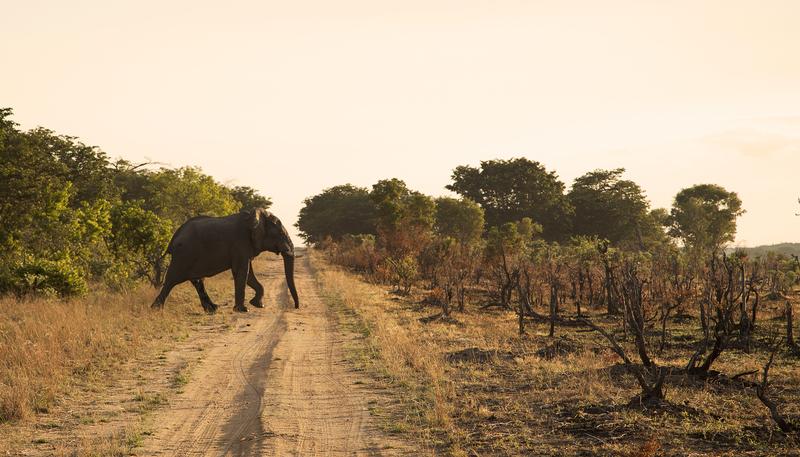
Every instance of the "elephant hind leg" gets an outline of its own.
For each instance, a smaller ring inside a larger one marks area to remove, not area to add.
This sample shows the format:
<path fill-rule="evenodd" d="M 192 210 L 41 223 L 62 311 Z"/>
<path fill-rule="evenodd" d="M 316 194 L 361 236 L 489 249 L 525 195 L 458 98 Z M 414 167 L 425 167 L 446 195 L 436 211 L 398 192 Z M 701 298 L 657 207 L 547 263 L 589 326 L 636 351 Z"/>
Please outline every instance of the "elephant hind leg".
<path fill-rule="evenodd" d="M 190 280 L 197 292 L 202 306 L 204 310 L 208 313 L 215 313 L 218 307 L 210 298 L 205 289 L 203 279 L 201 278 L 199 279 Z"/>
<path fill-rule="evenodd" d="M 247 285 L 252 288 L 255 292 L 255 296 L 250 300 L 250 304 L 258 308 L 263 308 L 264 306 L 262 300 L 264 293 L 264 289 L 257 279 L 253 270 L 251 261 L 249 269 L 247 280 Z"/>
<path fill-rule="evenodd" d="M 160 292 L 151 305 L 151 309 L 162 309 L 166 300 L 169 295 L 171 291 L 179 282 L 175 281 L 168 277 L 165 281 L 162 287 Z"/>

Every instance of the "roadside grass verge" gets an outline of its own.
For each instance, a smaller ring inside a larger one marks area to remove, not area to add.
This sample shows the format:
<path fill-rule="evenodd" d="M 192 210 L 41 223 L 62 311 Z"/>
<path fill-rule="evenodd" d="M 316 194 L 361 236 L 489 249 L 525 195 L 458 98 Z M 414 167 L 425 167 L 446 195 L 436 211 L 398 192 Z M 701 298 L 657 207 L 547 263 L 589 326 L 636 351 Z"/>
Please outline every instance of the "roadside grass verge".
<path fill-rule="evenodd" d="M 135 455 L 136 449 L 141 447 L 146 436 L 151 433 L 140 424 L 138 424 L 107 436 L 99 437 L 86 437 L 76 444 L 68 446 L 58 446 L 54 452 L 54 457 L 123 457 Z"/>
<path fill-rule="evenodd" d="M 425 341 L 415 337 L 423 330 L 413 322 L 400 323 L 384 315 L 384 309 L 389 298 L 382 289 L 361 282 L 354 276 L 329 265 L 322 260 L 319 255 L 310 251 L 316 278 L 325 301 L 336 315 L 340 325 L 357 335 L 357 339 L 346 347 L 347 357 L 358 368 L 366 371 L 385 387 L 398 390 L 399 405 L 384 410 L 372 409 L 381 420 L 381 426 L 386 432 L 411 434 L 416 441 L 435 448 L 449 448 L 455 440 L 452 435 L 455 431 L 451 419 L 453 414 L 451 398 L 454 394 L 447 376 L 443 373 L 445 367 L 436 350 Z"/>
<path fill-rule="evenodd" d="M 96 381 L 106 379 L 122 364 L 139 352 L 186 336 L 192 315 L 197 316 L 196 310 L 190 310 L 186 300 L 173 300 L 165 310 L 156 314 L 148 307 L 153 295 L 153 288 L 142 286 L 128 292 L 98 291 L 80 299 L 64 300 L 52 298 L 28 298 L 20 300 L 10 297 L 0 298 L 0 408 L 0 424 L 24 422 L 36 414 L 48 412 L 60 397 L 76 385 L 90 385 Z"/>
<path fill-rule="evenodd" d="M 798 439 L 780 433 L 752 389 L 741 384 L 673 375 L 667 381 L 667 406 L 648 409 L 630 403 L 640 390 L 602 338 L 579 327 L 556 327 L 556 337 L 548 337 L 548 323 L 527 322 L 527 335 L 518 335 L 515 313 L 498 309 L 480 310 L 471 305 L 466 313 L 455 313 L 452 320 L 426 319 L 440 310 L 424 304 L 423 295 L 398 297 L 387 292 L 389 287 L 366 283 L 362 277 L 328 264 L 318 252 L 311 255 L 324 298 L 343 324 L 358 336 L 349 347 L 349 357 L 354 363 L 394 390 L 399 407 L 377 412 L 386 430 L 400 432 L 417 442 L 434 444 L 438 454 L 461 456 L 505 455 L 614 456 L 797 455 Z M 771 372 L 771 389 L 779 396 L 784 414 L 800 418 L 800 360 L 782 353 Z M 671 340 L 664 353 L 653 356 L 660 365 L 683 368 L 700 333 L 696 321 L 674 321 L 671 325 Z M 729 349 L 713 367 L 728 376 L 760 368 L 766 360 L 764 352 Z M 760 323 L 761 340 L 783 328 L 778 308 L 765 310 Z M 609 328 L 613 323 L 599 310 L 589 310 L 592 320 Z M 617 334 L 621 344 L 633 354 L 632 340 Z"/>

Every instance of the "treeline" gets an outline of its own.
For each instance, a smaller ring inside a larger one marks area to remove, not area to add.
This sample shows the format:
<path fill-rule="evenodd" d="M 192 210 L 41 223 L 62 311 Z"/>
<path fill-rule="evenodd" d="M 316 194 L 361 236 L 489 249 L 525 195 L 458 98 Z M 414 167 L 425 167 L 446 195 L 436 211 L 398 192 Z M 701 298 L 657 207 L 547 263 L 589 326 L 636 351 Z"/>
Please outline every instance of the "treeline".
<path fill-rule="evenodd" d="M 112 160 L 99 148 L 86 145 L 77 138 L 58 134 L 44 128 L 23 131 L 11 120 L 12 109 L 0 109 L 0 292 L 22 295 L 33 292 L 66 296 L 86 293 L 89 281 L 100 281 L 114 288 L 126 287 L 142 279 L 158 285 L 165 267 L 163 253 L 175 228 L 189 218 L 200 214 L 223 215 L 254 206 L 268 207 L 271 202 L 250 187 L 227 187 L 194 167 L 154 169 L 153 164 L 134 164 L 121 159 Z"/>
<path fill-rule="evenodd" d="M 462 196 L 433 198 L 411 190 L 399 179 L 380 180 L 369 189 L 346 185 L 336 186 L 305 200 L 297 225 L 305 239 L 325 251 L 334 262 L 365 273 L 374 280 L 392 283 L 398 292 L 408 293 L 416 283 L 428 291 L 427 301 L 440 306 L 444 318 L 471 303 L 483 309 L 496 306 L 517 312 L 520 335 L 530 320 L 548 322 L 551 337 L 560 324 L 586 326 L 602 332 L 641 383 L 645 399 L 663 398 L 664 369 L 657 367 L 651 354 L 668 346 L 672 318 L 685 315 L 697 320 L 698 339 L 694 355 L 686 363 L 686 372 L 706 374 L 722 352 L 734 347 L 748 352 L 752 346 L 753 335 L 767 300 L 785 299 L 800 278 L 800 260 L 780 255 L 749 256 L 743 251 L 725 251 L 726 244 L 734 240 L 737 219 L 744 211 L 738 195 L 717 185 L 703 184 L 680 190 L 670 209 L 653 209 L 639 185 L 623 177 L 624 169 L 591 171 L 576 179 L 570 189 L 540 163 L 523 159 L 483 161 L 479 167 L 461 166 L 455 169 L 449 189 Z M 632 335 L 642 366 L 633 364 L 612 334 Z M 616 326 L 605 330 L 584 319 L 599 313 L 610 317 Z M 785 339 L 795 349 L 790 318 Z"/>
<path fill-rule="evenodd" d="M 556 174 L 535 161 L 520 159 L 483 161 L 479 167 L 460 166 L 455 169 L 448 189 L 462 196 L 433 198 L 409 189 L 403 181 L 396 179 L 381 180 L 368 189 L 347 184 L 333 187 L 305 200 L 297 225 L 307 242 L 328 248 L 352 259 L 341 259 L 344 264 L 392 279 L 404 290 L 416 279 L 426 279 L 438 284 L 435 269 L 452 256 L 471 265 L 469 276 L 490 274 L 494 258 L 510 268 L 514 256 L 527 258 L 577 257 L 597 260 L 616 258 L 625 253 L 647 253 L 668 252 L 686 257 L 681 261 L 697 264 L 735 239 L 737 217 L 744 212 L 738 195 L 717 185 L 703 184 L 684 189 L 677 194 L 671 209 L 652 209 L 641 187 L 623 176 L 624 169 L 591 171 L 576 179 L 568 191 Z M 594 303 L 604 302 L 612 311 L 616 306 L 612 291 L 602 290 L 606 280 L 591 284 Z M 513 284 L 501 287 L 498 297 L 503 305 L 508 305 Z M 514 271 L 503 272 L 507 282 L 516 283 Z M 576 286 L 593 278 L 582 278 Z"/>

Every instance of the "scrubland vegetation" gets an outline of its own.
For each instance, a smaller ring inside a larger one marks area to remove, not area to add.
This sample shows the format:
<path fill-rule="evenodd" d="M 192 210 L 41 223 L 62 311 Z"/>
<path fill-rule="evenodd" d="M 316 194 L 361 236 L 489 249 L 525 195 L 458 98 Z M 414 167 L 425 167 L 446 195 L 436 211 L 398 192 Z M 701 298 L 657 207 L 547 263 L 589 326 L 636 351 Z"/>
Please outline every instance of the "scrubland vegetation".
<path fill-rule="evenodd" d="M 148 308 L 153 296 L 152 286 L 160 283 L 166 264 L 164 251 L 174 229 L 188 218 L 199 214 L 223 215 L 254 206 L 269 207 L 270 201 L 248 187 L 227 187 L 195 168 L 158 168 L 153 164 L 134 164 L 121 160 L 111 161 L 102 150 L 81 143 L 77 138 L 59 135 L 42 127 L 22 132 L 11 119 L 11 109 L 1 109 L 0 122 L 0 425 L 23 422 L 40 412 L 46 412 L 75 385 L 113 376 L 114 370 L 137 353 L 169 341 L 188 327 L 192 318 L 184 307 L 171 307 L 154 320 Z"/>
<path fill-rule="evenodd" d="M 120 291 L 144 280 L 155 285 L 160 283 L 165 267 L 164 251 L 174 230 L 188 218 L 199 215 L 228 215 L 242 208 L 269 207 L 270 201 L 248 187 L 226 187 L 196 168 L 159 168 L 149 163 L 135 164 L 122 160 L 111 161 L 100 148 L 85 145 L 76 138 L 57 134 L 44 128 L 21 131 L 11 119 L 11 109 L 0 109 L 0 255 L 0 293 L 11 293 L 21 296 L 31 293 L 62 296 L 80 296 L 86 294 L 90 283 L 100 283 Z"/>
<path fill-rule="evenodd" d="M 623 169 L 590 171 L 567 186 L 537 161 L 514 158 L 455 168 L 449 188 L 459 197 L 431 197 L 409 189 L 402 180 L 385 178 L 368 189 L 345 184 L 306 199 L 297 225 L 306 241 L 315 247 L 314 263 L 322 290 L 341 322 L 361 336 L 350 350 L 350 359 L 397 393 L 398 406 L 377 412 L 387 429 L 430 444 L 435 452 L 456 455 L 789 455 L 797 449 L 800 426 L 800 352 L 794 336 L 800 260 L 790 253 L 730 249 L 744 206 L 735 192 L 708 183 L 679 190 L 670 209 L 651 208 L 642 187 L 625 178 Z M 155 349 L 182 334 L 198 313 L 171 306 L 155 320 L 150 317 L 151 286 L 159 284 L 167 263 L 163 252 L 175 227 L 197 214 L 222 215 L 271 202 L 250 188 L 224 186 L 195 168 L 174 169 L 109 159 L 103 151 L 45 129 L 20 131 L 6 108 L 0 116 L 0 427 L 12 427 L 58 406 L 69 390 L 108 376 L 137 353 Z"/>
<path fill-rule="evenodd" d="M 449 188 L 462 196 L 433 198 L 414 191 L 397 179 L 381 180 L 369 190 L 343 184 L 306 200 L 297 227 L 330 263 L 347 268 L 321 273 L 324 285 L 352 319 L 361 320 L 374 372 L 408 392 L 408 408 L 394 418 L 454 455 L 690 455 L 788 455 L 797 448 L 800 391 L 793 316 L 800 263 L 797 258 L 773 253 L 759 255 L 728 249 L 744 206 L 735 193 L 713 184 L 702 184 L 679 191 L 670 209 L 651 209 L 642 188 L 623 177 L 624 170 L 596 170 L 576 179 L 570 190 L 541 164 L 525 159 L 483 161 L 480 167 L 457 167 Z"/>

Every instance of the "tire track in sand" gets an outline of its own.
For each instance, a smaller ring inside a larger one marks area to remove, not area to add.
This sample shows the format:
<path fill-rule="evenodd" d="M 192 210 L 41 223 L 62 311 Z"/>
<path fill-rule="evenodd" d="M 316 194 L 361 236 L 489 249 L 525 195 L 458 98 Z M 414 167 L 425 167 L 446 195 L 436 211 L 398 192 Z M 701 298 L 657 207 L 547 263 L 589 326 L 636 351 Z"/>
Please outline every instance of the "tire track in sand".
<path fill-rule="evenodd" d="M 316 456 L 417 455 L 405 445 L 388 437 L 377 429 L 368 411 L 368 402 L 375 397 L 356 374 L 345 359 L 342 344 L 347 338 L 337 331 L 330 314 L 319 294 L 318 286 L 312 275 L 309 256 L 304 256 L 297 264 L 295 280 L 302 295 L 301 311 L 286 313 L 286 332 L 273 350 L 274 357 L 267 378 L 264 412 L 262 419 L 267 436 L 264 456 Z"/>
<path fill-rule="evenodd" d="M 183 391 L 169 406 L 154 417 L 156 433 L 145 445 L 143 455 L 198 456 L 344 456 L 417 455 L 405 445 L 385 435 L 376 428 L 368 410 L 368 402 L 377 396 L 367 388 L 345 359 L 342 344 L 347 338 L 337 331 L 312 275 L 309 257 L 300 255 L 296 263 L 295 279 L 301 298 L 301 309 L 291 309 L 280 260 L 259 261 L 255 270 L 266 270 L 259 276 L 265 288 L 264 309 L 252 309 L 249 314 L 234 317 L 234 331 L 219 336 L 207 348 L 205 357 L 192 372 L 190 381 Z"/>
<path fill-rule="evenodd" d="M 197 456 L 259 455 L 264 436 L 260 418 L 265 385 L 265 373 L 271 361 L 273 349 L 285 331 L 284 313 L 288 302 L 284 294 L 278 293 L 285 285 L 280 261 L 259 262 L 258 268 L 266 269 L 259 277 L 265 289 L 264 309 L 251 309 L 251 313 L 235 316 L 233 323 L 234 329 L 213 339 L 205 350 L 205 357 L 191 372 L 190 381 L 179 396 L 171 402 L 169 409 L 160 412 L 154 417 L 155 434 L 146 444 L 143 455 Z"/>

